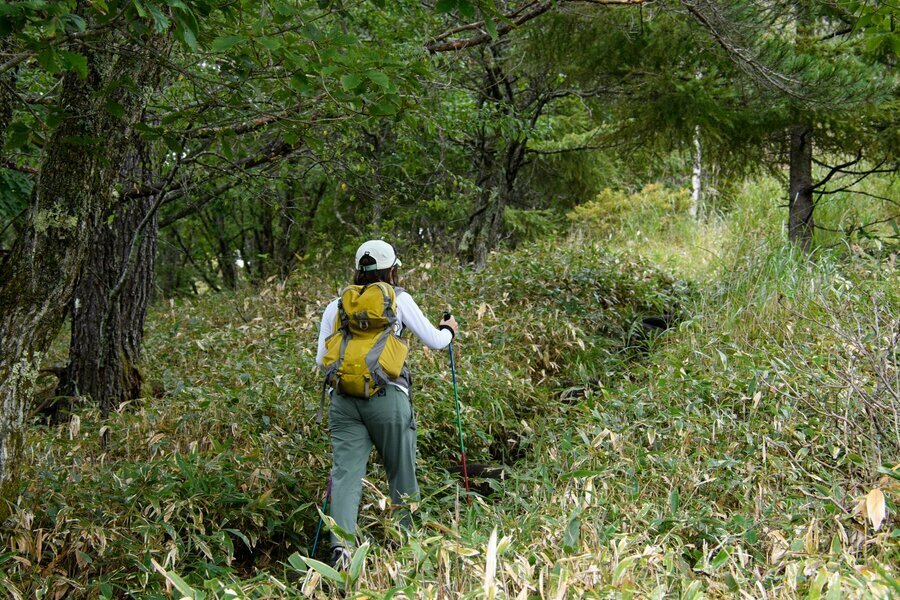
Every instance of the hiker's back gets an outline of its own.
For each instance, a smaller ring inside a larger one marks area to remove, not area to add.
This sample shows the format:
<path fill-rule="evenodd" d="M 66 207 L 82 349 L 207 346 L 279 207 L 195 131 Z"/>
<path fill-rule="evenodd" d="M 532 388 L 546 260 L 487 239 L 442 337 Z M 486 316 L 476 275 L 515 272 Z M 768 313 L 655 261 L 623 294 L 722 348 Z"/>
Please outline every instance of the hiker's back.
<path fill-rule="evenodd" d="M 370 398 L 390 382 L 400 377 L 408 354 L 408 347 L 395 333 L 397 318 L 396 292 L 389 283 L 377 282 L 366 285 L 350 285 L 342 291 L 338 304 L 338 317 L 334 332 L 326 341 L 326 351 L 322 361 L 325 371 L 326 383 L 344 394 L 364 398 Z"/>

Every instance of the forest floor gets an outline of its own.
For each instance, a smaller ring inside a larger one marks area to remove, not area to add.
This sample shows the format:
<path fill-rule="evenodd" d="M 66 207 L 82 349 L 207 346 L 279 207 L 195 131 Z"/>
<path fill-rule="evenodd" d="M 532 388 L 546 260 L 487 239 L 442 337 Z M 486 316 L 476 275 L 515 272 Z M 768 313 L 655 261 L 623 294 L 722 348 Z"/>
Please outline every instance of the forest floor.
<path fill-rule="evenodd" d="M 900 435 L 897 360 L 900 313 L 896 240 L 862 239 L 802 255 L 784 245 L 776 190 L 764 182 L 745 187 L 732 210 L 695 222 L 674 202 L 635 202 L 613 218 L 581 216 L 568 230 L 492 255 L 486 267 L 476 272 L 430 256 L 405 256 L 401 282 L 435 320 L 449 306 L 462 324 L 455 346 L 468 461 L 504 468 L 504 476 L 467 506 L 459 481 L 445 470 L 459 458 L 448 355 L 411 344 L 423 498 L 415 507 L 415 529 L 407 534 L 393 523 L 382 470 L 373 459 L 361 509 L 362 540 L 348 572 L 338 574 L 308 555 L 330 469 L 328 432 L 314 421 L 322 385 L 313 360 L 319 316 L 348 273 L 323 271 L 316 265 L 259 289 L 168 301 L 154 306 L 146 335 L 147 398 L 123 406 L 104 424 L 92 407 L 79 408 L 65 425 L 36 424 L 30 429 L 24 486 L 13 517 L 1 529 L 0 582 L 10 597 L 330 597 L 342 590 L 350 597 L 729 597 L 784 598 L 898 597 L 900 554 Z M 665 323 L 665 331 L 641 326 L 652 316 Z M 102 451 L 98 439 L 108 430 L 110 445 Z"/>

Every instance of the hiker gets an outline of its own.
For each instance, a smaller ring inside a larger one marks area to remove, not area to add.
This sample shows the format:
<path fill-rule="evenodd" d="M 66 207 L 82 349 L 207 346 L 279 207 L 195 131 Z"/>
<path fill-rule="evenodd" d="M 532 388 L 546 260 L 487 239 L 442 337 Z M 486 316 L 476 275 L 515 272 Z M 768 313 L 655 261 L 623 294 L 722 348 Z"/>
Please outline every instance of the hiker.
<path fill-rule="evenodd" d="M 326 373 L 325 385 L 331 388 L 329 417 L 333 454 L 329 514 L 340 528 L 354 534 L 369 454 L 374 444 L 385 467 L 393 504 L 402 505 L 405 499 L 415 501 L 420 497 L 415 471 L 416 427 L 410 395 L 411 377 L 405 360 L 408 349 L 401 336 L 408 328 L 428 347 L 435 350 L 447 347 L 455 337 L 459 325 L 454 318 L 442 319 L 436 329 L 426 318 L 410 294 L 396 285 L 401 264 L 390 244 L 380 240 L 371 240 L 362 244 L 356 252 L 353 284 L 327 306 L 321 321 L 316 362 Z M 350 552 L 332 532 L 330 562 L 333 566 L 346 567 Z M 408 509 L 404 509 L 401 524 L 408 528 L 411 518 Z"/>

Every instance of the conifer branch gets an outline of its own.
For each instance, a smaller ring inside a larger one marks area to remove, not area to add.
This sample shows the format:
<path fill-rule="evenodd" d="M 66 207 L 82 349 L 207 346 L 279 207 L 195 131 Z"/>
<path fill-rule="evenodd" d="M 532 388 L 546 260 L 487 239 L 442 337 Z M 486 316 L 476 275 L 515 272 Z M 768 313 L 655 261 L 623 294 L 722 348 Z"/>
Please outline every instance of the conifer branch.
<path fill-rule="evenodd" d="M 504 22 L 495 29 L 498 37 L 502 36 L 523 24 L 563 4 L 571 4 L 576 3 L 609 6 L 639 6 L 644 4 L 649 0 L 546 0 L 539 2 L 534 2 L 528 5 L 523 9 L 504 15 Z M 457 33 L 474 30 L 482 30 L 483 21 L 479 21 L 448 30 L 435 37 L 424 47 L 432 54 L 456 51 L 478 46 L 488 43 L 493 40 L 493 36 L 485 31 L 473 37 L 447 40 Z"/>
<path fill-rule="evenodd" d="M 831 167 L 829 173 L 824 178 L 814 185 L 810 188 L 814 190 L 825 185 L 838 173 L 849 167 L 859 163 L 862 158 L 862 150 L 859 150 L 855 158 L 847 162 Z"/>
<path fill-rule="evenodd" d="M 796 99 L 809 100 L 803 95 L 794 89 L 799 82 L 765 65 L 754 53 L 750 46 L 742 44 L 738 39 L 740 34 L 734 30 L 734 24 L 721 14 L 721 7 L 714 3 L 707 0 L 682 0 L 682 4 L 688 12 L 713 38 L 725 51 L 732 61 L 742 70 L 758 82 Z"/>

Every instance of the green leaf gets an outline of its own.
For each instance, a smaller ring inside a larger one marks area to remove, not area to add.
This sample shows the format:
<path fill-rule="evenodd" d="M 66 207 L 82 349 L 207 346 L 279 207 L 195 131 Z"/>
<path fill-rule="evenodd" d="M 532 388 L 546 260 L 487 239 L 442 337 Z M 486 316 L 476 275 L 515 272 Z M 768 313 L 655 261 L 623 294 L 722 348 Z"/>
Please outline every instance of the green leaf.
<path fill-rule="evenodd" d="M 241 540 L 245 545 L 248 549 L 252 549 L 253 545 L 246 535 L 239 530 L 235 529 L 228 528 L 223 530 L 235 536 Z"/>
<path fill-rule="evenodd" d="M 159 33 L 166 31 L 169 27 L 171 23 L 170 19 L 165 15 L 159 7 L 151 3 L 147 3 L 147 9 L 153 19 L 155 26 L 155 30 Z"/>
<path fill-rule="evenodd" d="M 24 123 L 18 121 L 10 125 L 7 130 L 6 149 L 10 151 L 13 150 L 17 150 L 25 146 L 31 139 L 31 128 Z"/>
<path fill-rule="evenodd" d="M 303 558 L 301 557 L 299 553 L 295 552 L 288 557 L 288 562 L 291 567 L 297 571 L 301 573 L 306 573 L 308 569 L 307 565 L 303 562 Z"/>
<path fill-rule="evenodd" d="M 739 584 L 731 573 L 726 573 L 725 578 L 725 582 L 728 587 L 729 591 L 733 592 L 737 592 L 740 588 Z"/>
<path fill-rule="evenodd" d="M 175 27 L 175 37 L 189 49 L 193 51 L 197 51 L 199 47 L 194 33 L 180 23 Z"/>
<path fill-rule="evenodd" d="M 369 552 L 370 548 L 369 542 L 366 542 L 358 548 L 357 548 L 352 557 L 349 569 L 349 576 L 351 583 L 357 580 L 361 574 L 365 561 L 366 557 Z"/>
<path fill-rule="evenodd" d="M 578 470 L 571 472 L 562 474 L 559 479 L 577 479 L 597 476 L 602 474 L 606 471 L 600 470 Z"/>
<path fill-rule="evenodd" d="M 307 75 L 303 73 L 296 73 L 291 77 L 290 84 L 291 88 L 300 93 L 306 93 L 310 92 L 312 88 L 309 82 Z"/>
<path fill-rule="evenodd" d="M 202 600 L 206 595 L 202 592 L 194 589 L 173 571 L 166 570 L 166 575 L 179 592 L 185 596 L 197 600 Z"/>
<path fill-rule="evenodd" d="M 435 6 L 435 12 L 439 14 L 449 13 L 455 9 L 457 5 L 458 0 L 438 0 Z"/>
<path fill-rule="evenodd" d="M 883 466 L 879 466 L 877 471 L 882 474 L 887 475 L 897 480 L 900 480 L 900 470 L 889 468 Z"/>
<path fill-rule="evenodd" d="M 475 7 L 471 0 L 457 0 L 457 4 L 460 15 L 465 19 L 473 19 L 475 16 Z"/>
<path fill-rule="evenodd" d="M 61 62 L 66 69 L 74 71 L 81 80 L 86 79 L 88 75 L 88 71 L 87 58 L 79 53 L 62 50 L 59 54 Z"/>
<path fill-rule="evenodd" d="M 261 45 L 271 51 L 279 49 L 282 45 L 282 41 L 278 38 L 267 36 L 260 36 L 256 41 Z"/>
<path fill-rule="evenodd" d="M 698 597 L 702 589 L 703 582 L 699 579 L 692 582 L 682 596 L 682 600 L 693 600 Z"/>
<path fill-rule="evenodd" d="M 670 511 L 674 515 L 677 513 L 680 506 L 680 496 L 678 491 L 675 487 L 670 491 L 668 499 Z"/>
<path fill-rule="evenodd" d="M 90 4 L 96 11 L 102 15 L 108 14 L 109 10 L 108 5 L 105 0 L 90 0 Z"/>
<path fill-rule="evenodd" d="M 210 50 L 214 52 L 221 52 L 230 48 L 246 40 L 246 38 L 240 35 L 227 35 L 215 38 L 210 45 Z"/>
<path fill-rule="evenodd" d="M 52 75 L 60 71 L 60 58 L 58 53 L 54 47 L 47 47 L 37 55 L 37 59 L 42 68 Z"/>
<path fill-rule="evenodd" d="M 730 552 L 724 548 L 719 551 L 713 559 L 710 564 L 710 569 L 715 570 L 721 567 L 726 563 L 730 557 Z"/>
<path fill-rule="evenodd" d="M 615 586 L 622 578 L 626 571 L 637 561 L 638 557 L 636 556 L 631 556 L 621 560 L 614 570 L 613 573 L 613 582 Z"/>
<path fill-rule="evenodd" d="M 196 51 L 199 47 L 196 36 L 199 29 L 199 25 L 194 14 L 190 11 L 176 8 L 173 12 L 177 25 L 175 31 L 175 37 L 190 49 Z"/>
<path fill-rule="evenodd" d="M 563 541 L 563 547 L 566 552 L 575 552 L 578 547 L 580 539 L 581 527 L 580 511 L 577 511 L 570 519 L 564 532 Z"/>
<path fill-rule="evenodd" d="M 86 30 L 87 25 L 84 19 L 80 16 L 76 14 L 69 14 L 64 17 L 65 22 L 69 24 L 78 32 L 82 32 Z"/>
<path fill-rule="evenodd" d="M 499 36 L 497 29 L 496 23 L 491 16 L 486 16 L 484 20 L 485 27 L 492 39 L 496 40 Z"/>
<path fill-rule="evenodd" d="M 105 106 L 105 110 L 109 113 L 117 118 L 123 118 L 125 115 L 125 110 L 123 106 L 117 102 L 111 99 L 107 99 Z"/>
<path fill-rule="evenodd" d="M 298 9 L 290 3 L 282 1 L 276 1 L 274 5 L 275 12 L 281 16 L 288 17 L 292 16 L 298 12 Z"/>
<path fill-rule="evenodd" d="M 397 114 L 398 108 L 391 102 L 387 100 L 381 100 L 373 105 L 371 111 L 372 114 L 378 116 L 392 116 Z"/>
<path fill-rule="evenodd" d="M 311 568 L 319 573 L 325 578 L 338 583 L 343 583 L 343 577 L 341 573 L 326 564 L 314 559 L 307 557 L 302 557 L 304 562 Z"/>
<path fill-rule="evenodd" d="M 384 89 L 387 90 L 390 88 L 390 80 L 386 74 L 380 71 L 373 70 L 367 72 L 366 75 L 370 80 Z"/>
<path fill-rule="evenodd" d="M 345 91 L 350 92 L 354 90 L 362 83 L 362 79 L 359 75 L 353 74 L 347 74 L 341 77 L 341 85 Z"/>
<path fill-rule="evenodd" d="M 835 533 L 832 538 L 830 546 L 830 553 L 835 556 L 840 556 L 842 552 L 842 545 L 839 537 L 837 533 Z"/>

